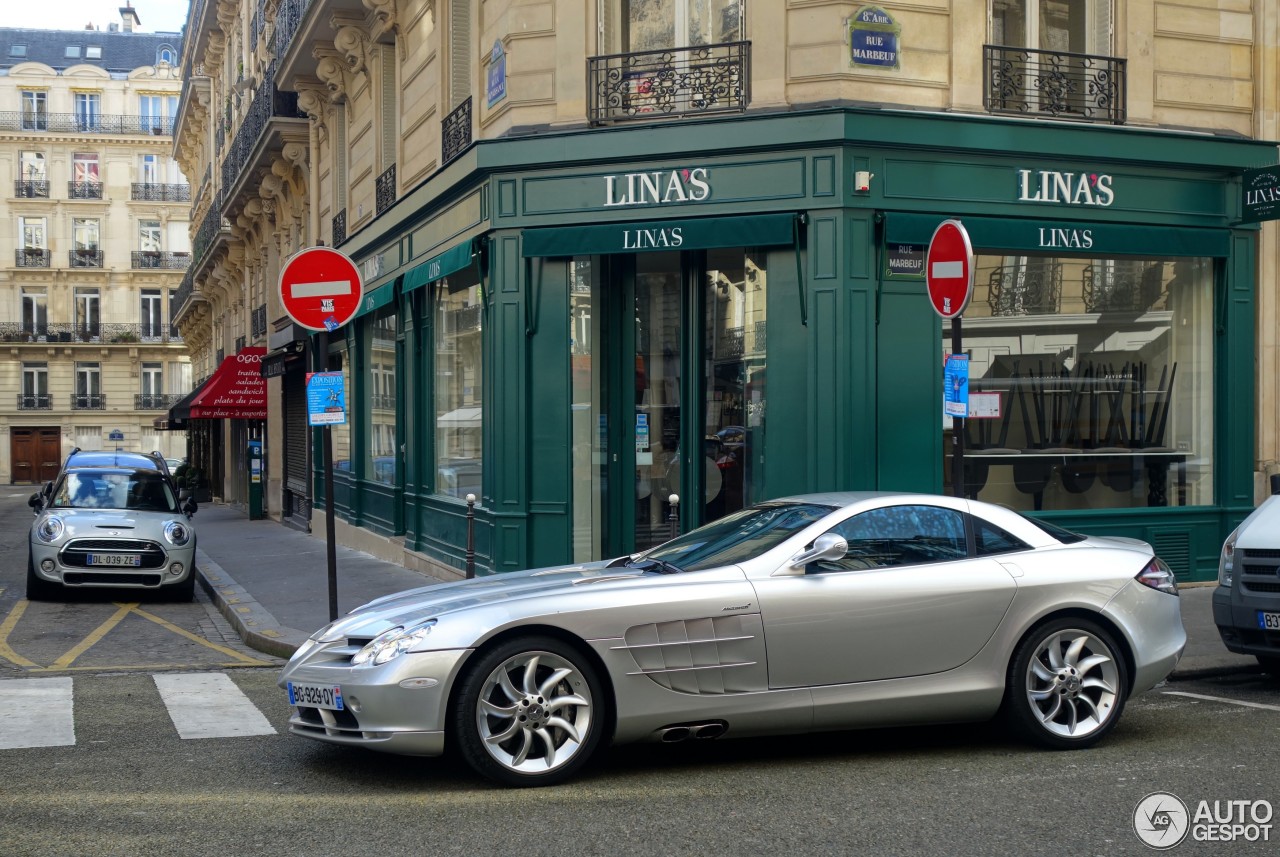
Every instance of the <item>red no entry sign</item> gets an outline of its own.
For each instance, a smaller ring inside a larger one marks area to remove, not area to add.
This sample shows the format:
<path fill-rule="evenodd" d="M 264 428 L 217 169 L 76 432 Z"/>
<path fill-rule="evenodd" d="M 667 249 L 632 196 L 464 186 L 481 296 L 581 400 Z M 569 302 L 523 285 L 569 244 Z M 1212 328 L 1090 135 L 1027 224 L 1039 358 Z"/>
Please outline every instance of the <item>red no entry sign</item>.
<path fill-rule="evenodd" d="M 942 222 L 936 229 L 929 246 L 925 262 L 928 293 L 934 309 L 944 319 L 954 318 L 963 312 L 972 294 L 974 277 L 974 258 L 969 236 L 960 221 L 948 219 Z"/>
<path fill-rule="evenodd" d="M 352 318 L 358 309 L 363 296 L 363 285 L 357 268 L 348 256 L 330 248 L 318 247 L 304 250 L 294 255 L 287 263 L 281 273 L 279 286 L 281 303 L 287 314 L 299 325 L 313 331 L 334 331 Z"/>

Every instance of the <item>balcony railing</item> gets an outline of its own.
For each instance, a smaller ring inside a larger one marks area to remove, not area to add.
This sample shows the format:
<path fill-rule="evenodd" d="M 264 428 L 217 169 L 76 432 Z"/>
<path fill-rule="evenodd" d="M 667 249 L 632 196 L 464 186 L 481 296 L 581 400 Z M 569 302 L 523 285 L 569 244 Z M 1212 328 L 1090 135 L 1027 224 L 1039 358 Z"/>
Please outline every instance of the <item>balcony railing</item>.
<path fill-rule="evenodd" d="M 396 165 L 392 164 L 389 168 L 382 173 L 376 180 L 376 214 L 380 215 L 395 202 L 397 195 L 397 180 Z"/>
<path fill-rule="evenodd" d="M 17 410 L 51 410 L 52 406 L 51 401 L 51 396 L 48 394 L 17 394 Z"/>
<path fill-rule="evenodd" d="M 108 115 L 86 116 L 78 114 L 50 113 L 23 111 L 0 111 L 0 131 L 31 131 L 82 134 L 96 134 L 147 135 L 171 136 L 173 132 L 173 118 L 135 115 Z"/>
<path fill-rule="evenodd" d="M 1123 124 L 1126 119 L 1126 60 L 1113 57 L 984 44 L 984 105 L 989 112 L 1025 115 L 1045 115 L 1066 119 Z"/>
<path fill-rule="evenodd" d="M 346 210 L 345 208 L 332 218 L 331 231 L 331 240 L 333 245 L 337 246 L 344 242 L 346 238 Z"/>
<path fill-rule="evenodd" d="M 223 229 L 222 205 L 221 200 L 215 199 L 195 235 L 192 242 L 192 259 L 195 264 L 199 264 L 202 260 L 218 235 Z"/>
<path fill-rule="evenodd" d="M 183 394 L 145 394 L 135 394 L 134 410 L 166 410 L 182 398 Z"/>
<path fill-rule="evenodd" d="M 73 322 L 32 323 L 28 322 L 0 322 L 0 342 L 52 343 L 57 342 L 67 343 L 80 342 L 123 344 L 181 342 L 182 338 L 175 327 L 153 323 L 114 323 L 84 324 Z"/>
<path fill-rule="evenodd" d="M 282 0 L 277 10 L 275 18 L 274 45 L 274 54 L 277 59 L 282 58 L 287 52 L 313 0 Z"/>
<path fill-rule="evenodd" d="M 1165 263 L 1161 261 L 1129 260 L 1117 260 L 1110 263 L 1088 265 L 1082 272 L 1082 293 L 1086 312 L 1093 313 L 1109 312 L 1140 313 L 1146 312 L 1164 302 L 1166 290 L 1165 273 Z"/>
<path fill-rule="evenodd" d="M 51 252 L 47 249 L 29 248 L 15 250 L 15 266 L 21 268 L 50 268 Z"/>
<path fill-rule="evenodd" d="M 277 89 L 274 84 L 274 65 L 268 69 L 259 85 L 248 109 L 243 115 L 240 126 L 222 161 L 222 188 L 232 188 L 243 172 L 250 167 L 251 153 L 272 118 L 306 119 L 306 114 L 299 111 L 297 104 L 298 97 L 297 93 Z"/>
<path fill-rule="evenodd" d="M 103 189 L 101 181 L 68 181 L 68 199 L 102 200 L 103 196 Z"/>
<path fill-rule="evenodd" d="M 236 353 L 242 352 L 246 345 L 246 337 L 243 335 L 236 337 L 235 343 L 235 347 Z"/>
<path fill-rule="evenodd" d="M 1018 316 L 1055 314 L 1060 311 L 1063 273 L 1062 264 L 1058 262 L 1046 263 L 1032 261 L 1024 265 L 1011 265 L 998 267 L 992 271 L 989 277 L 989 305 L 992 316 Z"/>
<path fill-rule="evenodd" d="M 609 55 L 588 58 L 588 120 L 593 124 L 728 112 L 743 112 L 750 102 L 750 41 Z"/>
<path fill-rule="evenodd" d="M 72 410 L 105 410 L 106 406 L 106 398 L 105 394 L 70 394 L 70 406 Z"/>
<path fill-rule="evenodd" d="M 448 163 L 464 151 L 472 143 L 472 99 L 468 98 L 442 120 L 442 166 Z"/>
<path fill-rule="evenodd" d="M 16 180 L 14 194 L 16 198 L 48 198 L 50 194 L 50 183 L 46 180 Z"/>
<path fill-rule="evenodd" d="M 103 251 L 100 249 L 79 249 L 68 251 L 69 259 L 69 266 L 78 268 L 99 268 L 103 267 Z"/>
<path fill-rule="evenodd" d="M 194 270 L 189 267 L 178 289 L 173 292 L 170 298 L 170 323 L 173 324 L 183 307 L 191 296 L 194 290 Z M 176 324 L 174 328 L 176 332 Z"/>
<path fill-rule="evenodd" d="M 151 251 L 131 251 L 131 268 L 136 269 L 150 269 L 183 270 L 189 266 L 191 259 L 190 254 L 183 252 Z"/>
<path fill-rule="evenodd" d="M 255 339 L 266 334 L 267 330 L 266 304 L 262 304 L 253 310 L 251 316 L 251 334 Z"/>
<path fill-rule="evenodd" d="M 135 201 L 182 202 L 191 202 L 191 187 L 186 184 L 131 183 L 131 199 Z"/>

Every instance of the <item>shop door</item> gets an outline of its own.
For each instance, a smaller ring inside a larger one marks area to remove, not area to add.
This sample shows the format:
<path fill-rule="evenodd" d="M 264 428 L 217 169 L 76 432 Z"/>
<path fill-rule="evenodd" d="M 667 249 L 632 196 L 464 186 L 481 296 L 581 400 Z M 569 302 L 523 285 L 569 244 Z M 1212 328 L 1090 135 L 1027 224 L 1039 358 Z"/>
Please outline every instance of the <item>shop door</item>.
<path fill-rule="evenodd" d="M 60 431 L 57 427 L 13 427 L 11 431 L 11 458 L 12 466 L 11 481 L 15 484 L 33 484 L 54 480 L 59 472 L 61 454 Z"/>

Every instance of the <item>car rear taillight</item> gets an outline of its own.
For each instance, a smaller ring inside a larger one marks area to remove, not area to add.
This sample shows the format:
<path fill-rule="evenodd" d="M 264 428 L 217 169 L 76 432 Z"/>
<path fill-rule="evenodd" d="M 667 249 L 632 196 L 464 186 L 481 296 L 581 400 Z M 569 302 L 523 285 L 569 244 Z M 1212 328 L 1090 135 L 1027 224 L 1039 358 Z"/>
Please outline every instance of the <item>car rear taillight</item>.
<path fill-rule="evenodd" d="M 1178 596 L 1178 589 L 1174 573 L 1164 562 L 1157 557 L 1153 558 L 1136 577 L 1137 581 L 1159 591 Z"/>

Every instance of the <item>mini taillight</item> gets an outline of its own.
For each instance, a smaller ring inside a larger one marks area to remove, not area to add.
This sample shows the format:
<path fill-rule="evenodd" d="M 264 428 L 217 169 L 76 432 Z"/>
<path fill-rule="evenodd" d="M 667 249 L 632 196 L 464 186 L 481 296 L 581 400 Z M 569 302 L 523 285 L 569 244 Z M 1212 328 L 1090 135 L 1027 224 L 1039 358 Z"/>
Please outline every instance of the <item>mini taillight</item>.
<path fill-rule="evenodd" d="M 1136 577 L 1139 582 L 1159 591 L 1178 596 L 1178 589 L 1174 573 L 1164 562 L 1157 557 L 1153 558 Z"/>

